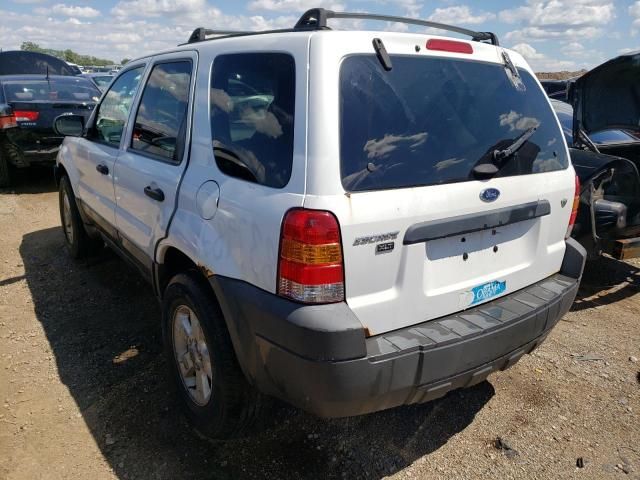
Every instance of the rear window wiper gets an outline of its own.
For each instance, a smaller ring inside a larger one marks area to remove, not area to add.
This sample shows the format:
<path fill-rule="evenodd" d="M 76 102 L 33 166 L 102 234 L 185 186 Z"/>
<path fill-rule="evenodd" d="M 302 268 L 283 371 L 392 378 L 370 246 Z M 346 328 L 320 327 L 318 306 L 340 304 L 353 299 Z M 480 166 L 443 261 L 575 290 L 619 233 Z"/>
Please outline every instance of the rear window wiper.
<path fill-rule="evenodd" d="M 504 149 L 498 150 L 493 150 L 493 159 L 500 162 L 509 157 L 513 156 L 527 141 L 530 137 L 534 134 L 538 127 L 534 125 L 525 131 L 518 137 L 514 141 L 511 145 Z"/>
<path fill-rule="evenodd" d="M 472 171 L 475 176 L 482 177 L 489 177 L 498 173 L 499 169 L 505 161 L 507 159 L 514 156 L 525 144 L 538 128 L 536 125 L 526 130 L 519 136 L 506 148 L 493 150 L 490 156 L 492 163 L 480 163 L 475 166 Z"/>

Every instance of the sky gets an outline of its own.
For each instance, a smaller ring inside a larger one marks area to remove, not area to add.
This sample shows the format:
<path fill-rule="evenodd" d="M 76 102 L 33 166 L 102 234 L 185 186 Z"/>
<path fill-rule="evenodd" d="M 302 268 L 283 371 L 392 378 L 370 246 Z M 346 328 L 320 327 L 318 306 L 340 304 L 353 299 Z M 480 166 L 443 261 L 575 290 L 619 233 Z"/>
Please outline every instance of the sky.
<path fill-rule="evenodd" d="M 118 63 L 123 58 L 135 58 L 185 42 L 195 27 L 224 29 L 259 30 L 292 27 L 301 13 L 310 8 L 319 6 L 339 11 L 354 11 L 413 17 L 448 23 L 482 31 L 492 31 L 498 34 L 501 44 L 522 53 L 536 71 L 551 71 L 589 69 L 621 53 L 640 49 L 640 1 L 626 0 L 522 0 L 510 1 L 490 0 L 480 1 L 448 0 L 335 0 L 328 2 L 308 0 L 69 0 L 0 0 L 0 50 L 18 49 L 23 41 L 34 42 L 45 48 L 71 49 L 79 53 L 111 59 Z M 405 30 L 407 26 L 383 22 L 365 25 L 383 30 Z M 357 22 L 349 24 L 344 22 L 337 27 L 363 27 Z"/>

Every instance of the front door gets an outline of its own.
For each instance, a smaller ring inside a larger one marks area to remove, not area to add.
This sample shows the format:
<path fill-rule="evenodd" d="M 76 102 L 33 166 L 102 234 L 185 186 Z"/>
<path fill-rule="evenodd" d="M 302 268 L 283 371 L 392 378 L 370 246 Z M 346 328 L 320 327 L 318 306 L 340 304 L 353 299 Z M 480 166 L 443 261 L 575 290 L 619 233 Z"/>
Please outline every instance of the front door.
<path fill-rule="evenodd" d="M 113 180 L 115 163 L 118 157 L 122 137 L 136 92 L 144 71 L 144 65 L 138 65 L 131 68 L 118 77 L 104 96 L 97 108 L 85 137 L 75 145 L 80 150 L 75 155 L 79 175 L 77 196 L 82 202 L 85 211 L 97 225 L 110 235 L 115 235 L 115 198 Z"/>
<path fill-rule="evenodd" d="M 196 53 L 183 52 L 155 57 L 131 125 L 128 129 L 123 150 L 115 167 L 116 223 L 122 244 L 144 270 L 150 271 L 156 243 L 165 235 L 175 206 L 178 186 L 187 162 L 191 112 L 190 101 L 197 60 Z"/>

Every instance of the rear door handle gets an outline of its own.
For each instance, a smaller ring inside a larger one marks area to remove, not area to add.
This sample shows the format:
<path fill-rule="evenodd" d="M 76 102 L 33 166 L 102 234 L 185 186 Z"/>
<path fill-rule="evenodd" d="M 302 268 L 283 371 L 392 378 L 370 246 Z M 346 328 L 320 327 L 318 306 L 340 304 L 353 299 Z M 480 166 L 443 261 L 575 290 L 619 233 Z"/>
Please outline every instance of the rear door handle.
<path fill-rule="evenodd" d="M 96 170 L 100 173 L 104 175 L 108 175 L 109 173 L 109 168 L 106 166 L 102 164 L 99 164 L 96 166 Z"/>
<path fill-rule="evenodd" d="M 149 197 L 159 202 L 161 202 L 164 200 L 165 196 L 162 190 L 158 188 L 153 188 L 150 186 L 146 186 L 144 189 L 144 193 Z"/>

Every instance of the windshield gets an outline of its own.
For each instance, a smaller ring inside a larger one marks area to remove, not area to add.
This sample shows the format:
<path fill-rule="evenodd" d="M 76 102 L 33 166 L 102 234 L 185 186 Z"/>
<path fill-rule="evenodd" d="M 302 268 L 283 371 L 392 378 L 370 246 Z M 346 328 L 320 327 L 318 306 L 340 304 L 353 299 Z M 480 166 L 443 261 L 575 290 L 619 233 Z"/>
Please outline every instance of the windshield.
<path fill-rule="evenodd" d="M 342 63 L 340 75 L 340 144 L 342 183 L 347 191 L 358 191 L 441 184 L 473 180 L 473 166 L 490 161 L 494 151 L 507 148 L 526 131 L 536 127 L 535 132 L 509 160 L 499 165 L 498 177 L 529 174 L 568 168 L 568 160 L 558 123 L 543 91 L 528 72 L 519 70 L 525 89 L 521 92 L 513 86 L 502 65 L 450 59 L 409 56 L 392 56 L 393 69 L 387 73 L 374 55 L 348 56 Z"/>
<path fill-rule="evenodd" d="M 97 87 L 86 79 L 77 77 L 68 77 L 70 78 L 42 79 L 29 79 L 11 80 L 3 82 L 5 95 L 8 102 L 61 101 L 97 102 L 101 94 Z"/>

